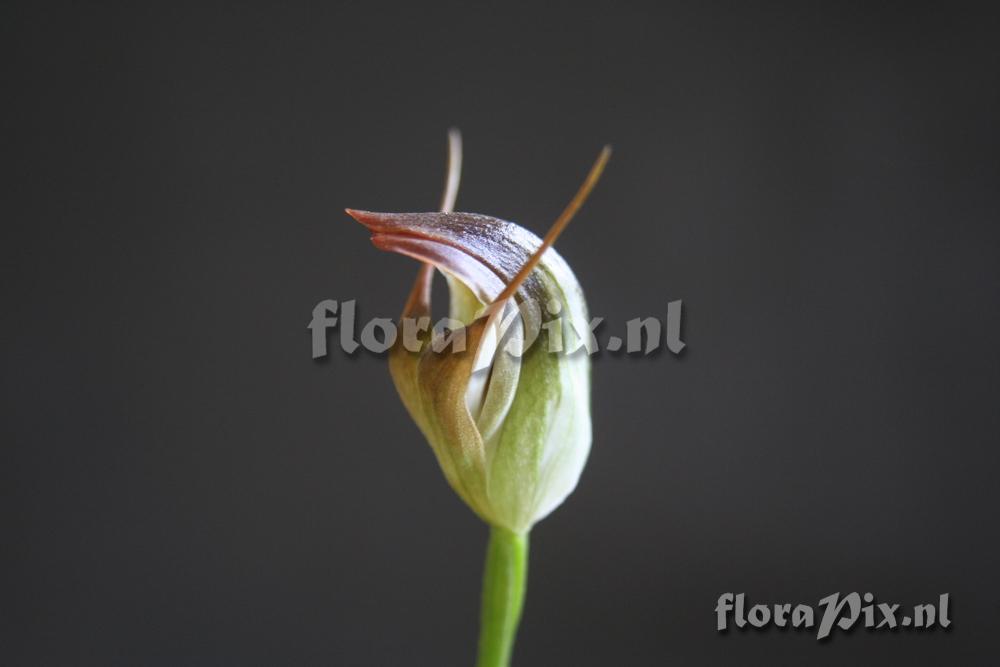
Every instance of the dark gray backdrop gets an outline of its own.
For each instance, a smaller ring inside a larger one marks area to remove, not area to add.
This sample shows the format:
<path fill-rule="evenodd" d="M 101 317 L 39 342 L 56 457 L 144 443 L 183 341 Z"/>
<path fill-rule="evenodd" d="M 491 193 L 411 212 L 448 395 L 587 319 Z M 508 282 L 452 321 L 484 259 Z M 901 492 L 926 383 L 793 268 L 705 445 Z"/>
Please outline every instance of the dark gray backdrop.
<path fill-rule="evenodd" d="M 998 243 L 998 23 L 980 11 L 842 3 L 733 8 L 699 3 L 496 5 L 351 2 L 292 5 L 85 6 L 5 4 L 0 21 L 4 49 L 3 392 L 0 662 L 6 665 L 468 665 L 473 661 L 484 529 L 452 494 L 395 395 L 383 360 L 368 354 L 312 362 L 306 325 L 317 300 L 358 298 L 364 315 L 396 316 L 416 268 L 411 261 L 377 252 L 341 209 L 428 210 L 439 200 L 447 126 L 463 128 L 467 153 L 459 209 L 498 215 L 542 232 L 566 202 L 604 141 L 617 147 L 605 179 L 559 245 L 612 334 L 630 317 L 664 314 L 669 300 L 684 299 L 686 354 L 594 362 L 594 451 L 576 494 L 534 532 L 530 590 L 516 657 L 517 665 L 988 665 L 997 624 Z M 713 606 L 722 591 L 744 591 L 756 602 L 814 602 L 832 592 L 866 591 L 908 605 L 952 594 L 952 631 L 839 635 L 822 644 L 809 631 L 716 633 Z"/>

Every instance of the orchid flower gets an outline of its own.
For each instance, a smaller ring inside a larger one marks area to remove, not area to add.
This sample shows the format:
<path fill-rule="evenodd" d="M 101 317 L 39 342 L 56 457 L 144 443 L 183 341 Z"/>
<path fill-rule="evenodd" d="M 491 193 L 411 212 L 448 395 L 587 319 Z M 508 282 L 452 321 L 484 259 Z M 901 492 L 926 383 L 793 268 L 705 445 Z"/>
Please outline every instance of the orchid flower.
<path fill-rule="evenodd" d="M 580 190 L 543 240 L 514 223 L 483 215 L 452 212 L 458 188 L 462 142 L 454 129 L 450 134 L 450 161 L 440 213 L 377 213 L 347 209 L 348 213 L 371 231 L 375 247 L 423 262 L 402 312 L 403 333 L 389 353 L 389 370 L 405 407 L 429 443 L 449 484 L 474 513 L 491 526 L 484 584 L 478 667 L 508 666 L 523 600 L 529 532 L 533 525 L 559 506 L 576 486 L 591 446 L 590 363 L 586 350 L 569 351 L 573 333 L 589 332 L 587 311 L 582 289 L 570 268 L 551 246 L 594 187 L 611 152 L 605 147 Z M 435 270 L 445 275 L 450 295 L 450 330 L 431 329 L 431 285 Z M 542 325 L 542 309 L 561 318 L 558 326 Z M 462 333 L 465 351 L 446 344 Z M 415 336 L 406 341 L 407 322 Z"/>

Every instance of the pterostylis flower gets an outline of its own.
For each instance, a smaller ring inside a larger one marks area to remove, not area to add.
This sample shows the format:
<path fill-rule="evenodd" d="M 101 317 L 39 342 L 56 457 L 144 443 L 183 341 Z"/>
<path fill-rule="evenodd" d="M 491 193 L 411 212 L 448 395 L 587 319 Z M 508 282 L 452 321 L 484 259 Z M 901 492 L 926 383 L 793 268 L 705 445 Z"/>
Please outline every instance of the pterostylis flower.
<path fill-rule="evenodd" d="M 591 446 L 590 391 L 590 361 L 579 334 L 591 331 L 582 289 L 567 263 L 550 247 L 592 190 L 611 152 L 605 147 L 582 187 L 543 239 L 513 223 L 478 214 L 452 212 L 459 180 L 461 145 L 458 133 L 451 131 L 448 178 L 440 213 L 375 213 L 348 209 L 348 213 L 370 230 L 375 247 L 412 257 L 422 263 L 402 313 L 402 332 L 388 355 L 390 372 L 403 403 L 429 443 L 449 484 L 471 509 L 492 527 L 484 583 L 478 667 L 508 666 L 523 600 L 529 532 L 533 525 L 561 504 L 576 486 Z M 436 270 L 444 275 L 450 292 L 449 328 L 431 327 L 431 283 Z"/>

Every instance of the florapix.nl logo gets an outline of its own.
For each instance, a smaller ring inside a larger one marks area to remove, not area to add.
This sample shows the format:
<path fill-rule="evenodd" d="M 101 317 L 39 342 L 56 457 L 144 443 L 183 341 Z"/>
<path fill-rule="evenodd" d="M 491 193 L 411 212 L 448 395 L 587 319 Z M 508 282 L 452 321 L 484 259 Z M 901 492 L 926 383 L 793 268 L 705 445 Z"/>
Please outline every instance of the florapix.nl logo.
<path fill-rule="evenodd" d="M 637 317 L 626 320 L 618 331 L 623 335 L 606 334 L 602 331 L 608 323 L 605 317 L 590 317 L 588 321 L 565 312 L 560 301 L 552 300 L 543 304 L 527 297 L 515 305 L 508 303 L 486 307 L 477 318 L 489 318 L 489 331 L 497 348 L 519 358 L 540 345 L 548 354 L 582 354 L 593 355 L 603 350 L 637 356 L 651 356 L 664 349 L 679 356 L 687 345 L 682 339 L 683 300 L 669 301 L 662 316 Z M 428 349 L 435 354 L 464 353 L 469 344 L 467 323 L 448 316 L 432 321 L 430 316 L 393 318 L 375 317 L 360 321 L 356 299 L 341 301 L 326 298 L 314 306 L 308 328 L 311 332 L 312 358 L 317 359 L 328 357 L 331 346 L 351 355 L 360 348 L 374 354 L 383 354 L 399 343 L 409 352 L 419 353 Z"/>

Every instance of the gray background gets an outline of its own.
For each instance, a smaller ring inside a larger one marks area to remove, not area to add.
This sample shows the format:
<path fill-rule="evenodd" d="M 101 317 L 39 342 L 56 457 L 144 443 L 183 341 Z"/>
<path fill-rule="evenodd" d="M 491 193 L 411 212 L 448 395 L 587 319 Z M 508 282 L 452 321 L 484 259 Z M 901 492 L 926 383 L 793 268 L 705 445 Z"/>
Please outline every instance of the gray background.
<path fill-rule="evenodd" d="M 985 13 L 851 2 L 738 8 L 697 3 L 622 6 L 353 3 L 286 5 L 4 6 L 3 261 L 0 662 L 6 665 L 464 665 L 473 661 L 484 529 L 452 494 L 394 393 L 383 359 L 367 354 L 312 362 L 307 322 L 317 300 L 358 298 L 365 316 L 396 316 L 415 272 L 413 262 L 376 251 L 341 209 L 433 210 L 442 181 L 445 129 L 454 123 L 466 133 L 466 170 L 458 208 L 512 219 L 540 233 L 568 200 L 604 141 L 617 147 L 605 179 L 558 247 L 584 282 L 592 312 L 607 317 L 606 337 L 631 316 L 665 314 L 668 300 L 685 300 L 685 355 L 635 359 L 604 355 L 594 366 L 594 452 L 576 494 L 534 532 L 530 591 L 516 658 L 517 665 L 988 665 L 997 626 L 998 298 L 998 23 Z M 813 603 L 830 592 L 858 590 L 909 605 L 952 593 L 954 626 L 949 633 L 854 633 L 819 644 L 810 631 L 716 632 L 713 608 L 719 593 L 745 591 L 755 601 Z"/>

